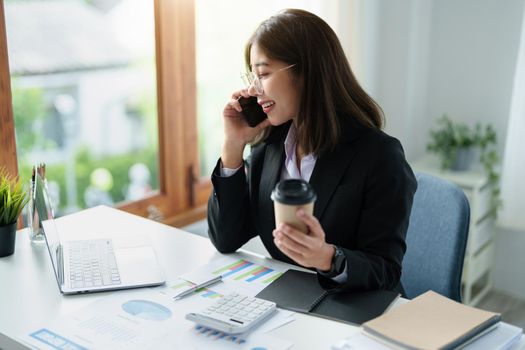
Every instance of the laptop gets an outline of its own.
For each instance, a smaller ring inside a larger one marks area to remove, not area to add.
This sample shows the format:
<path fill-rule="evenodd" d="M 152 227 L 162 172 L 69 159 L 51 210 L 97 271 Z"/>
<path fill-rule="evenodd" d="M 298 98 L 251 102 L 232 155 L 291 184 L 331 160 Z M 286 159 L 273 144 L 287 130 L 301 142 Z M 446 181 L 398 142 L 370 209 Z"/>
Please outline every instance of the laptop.
<path fill-rule="evenodd" d="M 41 227 L 49 253 L 58 285 L 62 294 L 69 294 L 86 293 L 154 286 L 160 285 L 165 283 L 162 271 L 158 263 L 154 249 L 150 246 L 143 246 L 124 248 L 114 247 L 111 239 L 100 239 L 69 241 L 61 242 L 59 233 L 54 218 L 53 209 L 45 183 L 38 174 L 35 178 L 35 187 L 34 191 L 35 205 Z"/>

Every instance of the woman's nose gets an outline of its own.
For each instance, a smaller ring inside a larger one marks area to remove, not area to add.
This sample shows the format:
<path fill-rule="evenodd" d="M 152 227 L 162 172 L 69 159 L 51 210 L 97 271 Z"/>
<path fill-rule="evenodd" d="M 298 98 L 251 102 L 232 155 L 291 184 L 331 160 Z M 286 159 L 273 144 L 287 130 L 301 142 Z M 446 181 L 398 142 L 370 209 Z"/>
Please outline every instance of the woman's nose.
<path fill-rule="evenodd" d="M 257 96 L 262 94 L 259 93 L 258 92 L 253 83 L 248 87 L 248 93 L 252 96 Z"/>

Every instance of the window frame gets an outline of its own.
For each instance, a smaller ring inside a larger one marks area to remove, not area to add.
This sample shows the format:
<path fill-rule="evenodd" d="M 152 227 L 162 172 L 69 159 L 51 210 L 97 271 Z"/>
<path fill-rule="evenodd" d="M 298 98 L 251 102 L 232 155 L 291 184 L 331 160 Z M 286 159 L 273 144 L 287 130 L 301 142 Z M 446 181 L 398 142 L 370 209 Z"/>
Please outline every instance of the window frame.
<path fill-rule="evenodd" d="M 137 215 L 148 217 L 148 208 L 151 204 L 161 211 L 164 223 L 175 226 L 182 226 L 203 218 L 206 214 L 206 201 L 211 189 L 211 181 L 201 178 L 198 170 L 196 82 L 195 29 L 195 0 L 154 0 L 157 89 L 159 148 L 158 156 L 159 176 L 159 189 L 158 193 L 143 199 L 117 205 L 118 208 Z M 12 104 L 4 3 L 0 1 L 0 150 L 0 165 L 6 167 L 10 174 L 17 175 L 18 171 Z"/>

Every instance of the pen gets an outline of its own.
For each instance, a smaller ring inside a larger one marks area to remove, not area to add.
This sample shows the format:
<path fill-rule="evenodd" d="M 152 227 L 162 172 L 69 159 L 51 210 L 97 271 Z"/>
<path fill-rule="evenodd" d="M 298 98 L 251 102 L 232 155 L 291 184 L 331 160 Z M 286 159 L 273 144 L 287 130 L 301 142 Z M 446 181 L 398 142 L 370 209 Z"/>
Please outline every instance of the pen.
<path fill-rule="evenodd" d="M 176 300 L 181 299 L 181 298 L 191 294 L 202 288 L 210 286 L 222 281 L 222 275 L 213 278 L 200 284 L 198 284 L 189 289 L 184 291 L 173 297 Z"/>

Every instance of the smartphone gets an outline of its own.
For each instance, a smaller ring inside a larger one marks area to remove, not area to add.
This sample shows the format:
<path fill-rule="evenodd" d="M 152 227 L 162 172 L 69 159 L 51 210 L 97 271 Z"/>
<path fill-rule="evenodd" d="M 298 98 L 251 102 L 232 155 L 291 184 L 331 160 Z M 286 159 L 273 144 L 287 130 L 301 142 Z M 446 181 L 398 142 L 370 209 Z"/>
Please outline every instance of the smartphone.
<path fill-rule="evenodd" d="M 254 127 L 268 117 L 264 112 L 262 107 L 257 102 L 257 97 L 252 96 L 248 98 L 240 97 L 238 100 L 241 106 L 242 110 L 242 114 L 250 127 Z"/>

